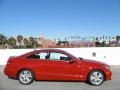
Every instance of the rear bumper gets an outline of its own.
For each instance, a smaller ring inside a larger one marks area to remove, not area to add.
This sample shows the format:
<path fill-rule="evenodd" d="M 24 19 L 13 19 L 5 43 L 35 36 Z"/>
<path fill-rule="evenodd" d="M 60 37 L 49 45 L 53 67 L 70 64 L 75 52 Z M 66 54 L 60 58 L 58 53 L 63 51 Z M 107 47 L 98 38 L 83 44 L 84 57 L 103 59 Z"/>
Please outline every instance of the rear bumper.
<path fill-rule="evenodd" d="M 4 74 L 9 77 L 16 78 L 16 72 L 15 68 L 11 68 L 10 65 L 7 64 L 4 69 Z"/>

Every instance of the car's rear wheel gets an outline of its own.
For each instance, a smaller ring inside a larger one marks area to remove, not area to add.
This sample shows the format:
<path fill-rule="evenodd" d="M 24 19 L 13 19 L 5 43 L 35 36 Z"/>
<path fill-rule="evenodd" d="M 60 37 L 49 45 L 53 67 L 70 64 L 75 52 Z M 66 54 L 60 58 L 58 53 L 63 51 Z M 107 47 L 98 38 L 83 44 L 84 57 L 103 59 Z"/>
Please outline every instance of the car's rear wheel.
<path fill-rule="evenodd" d="M 89 83 L 92 85 L 97 86 L 101 85 L 104 81 L 105 79 L 105 75 L 103 74 L 104 73 L 99 70 L 94 70 L 89 74 L 88 79 Z"/>
<path fill-rule="evenodd" d="M 33 82 L 34 80 L 34 75 L 32 71 L 25 69 L 21 71 L 20 71 L 18 75 L 18 79 L 21 84 L 27 85 Z"/>

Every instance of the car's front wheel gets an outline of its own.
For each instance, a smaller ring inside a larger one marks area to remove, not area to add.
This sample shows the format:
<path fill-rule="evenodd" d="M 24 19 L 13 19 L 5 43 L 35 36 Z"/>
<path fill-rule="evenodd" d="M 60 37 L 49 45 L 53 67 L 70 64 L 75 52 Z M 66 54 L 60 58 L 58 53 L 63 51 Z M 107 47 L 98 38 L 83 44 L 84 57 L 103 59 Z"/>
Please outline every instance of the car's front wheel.
<path fill-rule="evenodd" d="M 33 82 L 34 80 L 34 76 L 32 71 L 25 69 L 21 71 L 20 71 L 18 75 L 18 79 L 21 84 L 27 85 Z"/>
<path fill-rule="evenodd" d="M 92 85 L 97 86 L 101 85 L 104 81 L 105 80 L 105 76 L 104 76 L 103 72 L 102 72 L 99 70 L 94 70 L 89 74 L 88 79 L 89 83 Z"/>

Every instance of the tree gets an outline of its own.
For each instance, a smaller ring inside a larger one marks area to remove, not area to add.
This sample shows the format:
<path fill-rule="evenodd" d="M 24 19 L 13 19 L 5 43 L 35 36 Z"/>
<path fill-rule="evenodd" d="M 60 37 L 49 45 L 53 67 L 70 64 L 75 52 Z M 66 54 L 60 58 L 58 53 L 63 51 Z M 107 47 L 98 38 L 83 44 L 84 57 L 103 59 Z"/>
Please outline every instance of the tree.
<path fill-rule="evenodd" d="M 99 37 L 100 41 L 102 38 L 103 37 Z"/>
<path fill-rule="evenodd" d="M 29 37 L 29 44 L 33 46 L 35 41 L 33 37 Z"/>
<path fill-rule="evenodd" d="M 95 39 L 96 42 L 99 42 L 99 40 L 97 36 Z"/>
<path fill-rule="evenodd" d="M 85 37 L 85 40 L 87 40 L 87 37 Z"/>
<path fill-rule="evenodd" d="M 73 38 L 73 36 L 71 36 L 71 41 Z"/>
<path fill-rule="evenodd" d="M 29 43 L 32 48 L 34 48 L 38 46 L 39 45 L 37 41 L 36 41 L 34 37 L 29 37 Z"/>
<path fill-rule="evenodd" d="M 0 34 L 0 45 L 5 45 L 7 42 L 7 37 L 2 34 Z"/>
<path fill-rule="evenodd" d="M 90 35 L 90 40 L 92 38 Z"/>
<path fill-rule="evenodd" d="M 29 42 L 27 38 L 25 38 L 24 37 L 23 42 L 26 49 L 27 45 L 29 45 Z"/>
<path fill-rule="evenodd" d="M 67 41 L 67 38 L 65 38 L 65 41 Z"/>
<path fill-rule="evenodd" d="M 57 40 L 60 41 L 59 37 Z"/>
<path fill-rule="evenodd" d="M 116 36 L 117 46 L 118 46 L 120 38 L 120 36 Z"/>
<path fill-rule="evenodd" d="M 108 36 L 105 37 L 107 41 L 108 37 Z"/>
<path fill-rule="evenodd" d="M 120 38 L 120 36 L 116 36 L 116 41 L 119 42 Z"/>
<path fill-rule="evenodd" d="M 105 41 L 102 41 L 101 46 L 104 47 L 105 47 L 106 44 Z"/>
<path fill-rule="evenodd" d="M 101 43 L 99 42 L 95 42 L 96 46 L 97 47 L 101 47 Z"/>
<path fill-rule="evenodd" d="M 95 37 L 92 37 L 94 42 L 95 38 Z"/>
<path fill-rule="evenodd" d="M 105 36 L 103 36 L 102 38 L 104 41 L 105 37 Z"/>
<path fill-rule="evenodd" d="M 23 36 L 22 35 L 18 35 L 17 37 L 18 45 L 22 45 Z"/>
<path fill-rule="evenodd" d="M 8 37 L 8 45 L 16 45 L 16 41 L 14 37 L 10 37 L 9 39 Z"/>
<path fill-rule="evenodd" d="M 116 37 L 112 37 L 113 41 L 115 38 Z"/>

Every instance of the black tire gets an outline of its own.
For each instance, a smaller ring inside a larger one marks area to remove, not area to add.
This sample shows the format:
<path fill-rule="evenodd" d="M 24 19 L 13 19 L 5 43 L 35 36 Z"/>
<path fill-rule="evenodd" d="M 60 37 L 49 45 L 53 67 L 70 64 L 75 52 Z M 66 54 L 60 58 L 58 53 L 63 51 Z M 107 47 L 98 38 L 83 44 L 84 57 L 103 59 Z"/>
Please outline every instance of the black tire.
<path fill-rule="evenodd" d="M 33 82 L 35 78 L 34 79 L 34 75 L 32 71 L 27 69 L 23 69 L 25 70 L 21 70 L 18 75 L 18 79 L 21 84 L 26 85 L 31 84 Z M 26 73 L 26 74 L 25 75 L 25 73 Z"/>
<path fill-rule="evenodd" d="M 92 71 L 91 71 L 88 77 L 88 80 L 89 84 L 93 85 L 94 86 L 99 86 L 104 82 L 105 78 L 105 76 L 103 72 L 99 70 L 94 70 Z M 97 76 L 93 75 L 96 73 Z M 99 77 L 98 75 L 99 73 Z"/>

